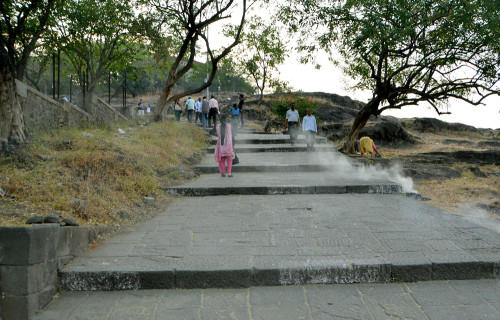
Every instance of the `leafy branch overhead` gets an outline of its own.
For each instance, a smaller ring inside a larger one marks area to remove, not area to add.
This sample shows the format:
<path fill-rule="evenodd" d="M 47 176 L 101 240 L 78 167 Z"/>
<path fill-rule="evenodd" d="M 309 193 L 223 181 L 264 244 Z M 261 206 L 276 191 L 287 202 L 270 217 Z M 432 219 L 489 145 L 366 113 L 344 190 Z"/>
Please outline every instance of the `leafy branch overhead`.
<path fill-rule="evenodd" d="M 174 38 L 179 45 L 169 52 L 176 52 L 172 56 L 172 61 L 163 92 L 156 107 L 154 118 L 159 120 L 167 103 L 191 94 L 197 93 L 210 86 L 214 79 L 217 71 L 219 62 L 230 53 L 233 48 L 239 44 L 241 32 L 245 21 L 246 13 L 248 9 L 246 0 L 241 2 L 233 0 L 186 0 L 182 1 L 164 0 L 151 0 L 146 2 L 153 6 L 157 14 L 156 29 L 160 31 L 157 35 Z M 170 95 L 175 84 L 193 68 L 195 59 L 200 52 L 199 41 L 203 43 L 209 59 L 210 72 L 206 82 L 198 87 L 187 91 Z M 209 27 L 219 22 L 230 18 L 234 14 L 238 14 L 239 19 L 238 30 L 229 44 L 215 50 L 211 44 L 207 32 Z"/>
<path fill-rule="evenodd" d="M 413 1 L 391 0 L 349 0 L 345 1 L 323 0 L 293 0 L 290 5 L 282 8 L 281 13 L 291 30 L 302 34 L 298 48 L 309 53 L 321 49 L 337 54 L 335 58 L 347 76 L 356 80 L 355 88 L 372 90 L 372 98 L 358 115 L 350 132 L 348 144 L 344 148 L 351 150 L 354 140 L 371 115 L 378 115 L 388 109 L 396 109 L 425 102 L 429 103 L 438 114 L 442 113 L 440 107 L 451 98 L 462 100 L 474 105 L 481 104 L 489 95 L 499 95 L 500 28 L 499 1 L 463 0 L 450 1 L 420 0 Z"/>
<path fill-rule="evenodd" d="M 287 46 L 287 41 L 282 38 L 280 30 L 274 21 L 270 22 L 264 21 L 261 17 L 253 16 L 242 34 L 242 45 L 238 47 L 234 55 L 234 58 L 242 72 L 248 75 L 260 94 L 260 103 L 262 100 L 264 92 L 268 89 L 279 88 L 283 85 L 276 76 L 279 74 L 278 68 L 284 61 L 288 55 Z M 229 35 L 234 34 L 234 27 L 224 31 Z"/>

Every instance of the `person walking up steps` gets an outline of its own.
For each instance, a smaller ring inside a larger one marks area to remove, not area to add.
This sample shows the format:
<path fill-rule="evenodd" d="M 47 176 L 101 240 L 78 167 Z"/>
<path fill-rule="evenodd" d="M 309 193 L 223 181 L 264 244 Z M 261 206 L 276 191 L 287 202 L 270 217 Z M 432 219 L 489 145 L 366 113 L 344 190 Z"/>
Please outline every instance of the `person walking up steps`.
<path fill-rule="evenodd" d="M 174 109 L 175 117 L 177 121 L 180 121 L 182 110 L 182 108 L 180 104 L 180 101 L 181 100 L 177 99 L 174 104 Z"/>
<path fill-rule="evenodd" d="M 240 123 L 240 127 L 242 128 L 244 127 L 244 123 L 243 110 L 245 102 L 244 99 L 244 95 L 240 93 L 239 98 L 240 99 L 238 105 L 239 113 Z"/>
<path fill-rule="evenodd" d="M 231 111 L 232 119 L 232 123 L 233 133 L 235 137 L 237 134 L 238 123 L 241 110 L 240 110 L 236 104 L 233 104 Z"/>
<path fill-rule="evenodd" d="M 226 171 L 228 177 L 233 177 L 231 172 L 232 168 L 233 154 L 234 153 L 232 139 L 232 129 L 231 125 L 226 122 L 226 116 L 222 115 L 220 119 L 220 123 L 216 127 L 216 131 L 218 138 L 214 154 L 214 160 L 219 163 L 219 171 L 222 177 L 226 177 Z M 226 168 L 226 162 L 227 164 L 227 171 Z"/>
<path fill-rule="evenodd" d="M 193 122 L 193 116 L 195 109 L 195 102 L 190 95 L 189 97 L 186 101 L 186 106 L 188 122 L 191 123 Z"/>
<path fill-rule="evenodd" d="M 202 98 L 200 97 L 195 103 L 195 121 L 193 122 L 197 123 L 199 119 L 200 123 L 202 123 L 201 110 L 202 112 Z"/>
<path fill-rule="evenodd" d="M 306 140 L 307 148 L 307 149 L 311 151 L 314 146 L 315 139 L 315 135 L 317 135 L 317 125 L 315 117 L 311 115 L 311 109 L 307 109 L 307 114 L 303 119 L 302 125 L 302 129 L 304 132 Z"/>
<path fill-rule="evenodd" d="M 219 114 L 219 109 L 218 102 L 213 95 L 211 95 L 211 99 L 209 101 L 210 108 L 208 121 L 208 125 L 210 128 L 211 124 L 211 119 L 213 119 L 213 128 L 215 128 L 217 123 L 217 114 Z"/>
<path fill-rule="evenodd" d="M 290 136 L 291 144 L 292 145 L 296 144 L 300 123 L 300 119 L 299 114 L 297 110 L 295 110 L 295 105 L 296 104 L 292 103 L 289 110 L 288 110 L 286 114 L 285 125 L 285 131 L 288 128 Z"/>
<path fill-rule="evenodd" d="M 201 114 L 202 118 L 203 128 L 207 128 L 208 122 L 208 117 L 210 108 L 209 101 L 208 101 L 206 96 L 203 96 L 202 103 L 202 109 Z"/>

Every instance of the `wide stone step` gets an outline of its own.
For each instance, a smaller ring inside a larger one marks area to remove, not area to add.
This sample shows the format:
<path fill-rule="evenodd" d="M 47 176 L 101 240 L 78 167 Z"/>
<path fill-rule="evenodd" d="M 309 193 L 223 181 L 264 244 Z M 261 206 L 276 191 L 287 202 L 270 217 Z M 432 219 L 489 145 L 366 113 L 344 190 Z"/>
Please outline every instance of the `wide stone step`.
<path fill-rule="evenodd" d="M 229 288 L 243 288 L 263 286 L 318 284 L 386 283 L 393 282 L 412 282 L 434 280 L 459 280 L 489 278 L 494 278 L 496 262 L 480 262 L 476 260 L 422 265 L 417 265 L 412 262 L 405 264 L 395 265 L 383 260 L 361 261 L 357 263 L 329 258 L 309 260 L 303 258 L 281 257 L 262 259 L 253 268 L 250 257 L 228 257 L 219 257 L 218 262 L 202 257 L 190 262 L 196 262 L 201 269 L 185 268 L 165 270 L 95 271 L 64 271 L 59 272 L 60 282 L 60 290 L 69 291 L 98 291 L 164 289 Z M 211 264 L 212 269 L 207 269 L 207 264 Z"/>
<path fill-rule="evenodd" d="M 400 195 L 381 195 L 354 194 L 344 195 L 227 196 L 223 200 L 219 197 L 183 198 L 173 202 L 167 211 L 143 225 L 116 235 L 98 248 L 90 250 L 75 259 L 59 272 L 61 290 L 122 290 L 184 288 L 231 288 L 261 286 L 304 284 L 357 283 L 494 278 L 500 271 L 500 238 L 498 233 L 416 200 Z"/>
<path fill-rule="evenodd" d="M 301 145 L 297 144 L 293 146 L 286 144 L 261 144 L 257 145 L 253 144 L 238 144 L 240 143 L 234 145 L 234 148 L 237 153 L 251 153 L 274 152 L 309 152 L 306 145 Z M 330 152 L 338 150 L 337 146 L 329 144 L 316 144 L 311 152 Z M 215 146 L 214 145 L 207 147 L 206 152 L 210 154 L 213 154 L 215 150 Z"/>
<path fill-rule="evenodd" d="M 362 168 L 362 164 L 334 151 L 316 152 L 317 151 L 301 152 L 302 151 L 293 152 L 239 153 L 238 146 L 234 146 L 240 163 L 233 166 L 233 172 L 276 172 L 289 173 L 296 172 L 330 172 L 334 173 L 339 177 L 341 176 L 350 179 L 353 175 L 359 176 L 364 174 L 358 168 Z M 218 164 L 214 159 L 212 151 L 197 165 L 192 167 L 198 172 L 205 174 L 214 173 L 218 173 Z"/>
<path fill-rule="evenodd" d="M 306 164 L 274 164 L 252 165 L 239 164 L 233 166 L 232 171 L 234 173 L 252 172 L 255 173 L 259 172 L 276 173 L 288 173 L 311 172 L 325 172 L 334 171 L 337 167 L 334 165 Z M 212 174 L 220 172 L 217 166 L 211 165 L 197 165 L 192 168 L 197 172 L 201 174 Z M 239 153 L 238 155 L 239 159 L 241 156 Z"/>
<path fill-rule="evenodd" d="M 232 177 L 223 177 L 219 174 L 209 174 L 201 176 L 195 181 L 184 184 L 181 186 L 164 188 L 164 190 L 171 194 L 187 196 L 211 196 L 236 194 L 247 195 L 267 195 L 290 194 L 334 194 L 357 193 L 368 193 L 391 194 L 403 192 L 400 184 L 384 179 L 373 179 L 369 181 L 353 177 L 349 180 L 332 172 L 295 172 L 287 171 L 291 174 L 274 173 L 234 173 Z"/>
<path fill-rule="evenodd" d="M 291 145 L 290 138 L 289 136 L 280 134 L 238 134 L 235 139 L 235 144 L 287 144 Z M 329 142 L 326 137 L 316 136 L 315 141 L 316 144 L 321 144 Z M 299 135 L 296 144 L 300 144 L 305 145 L 306 143 L 305 137 L 303 135 Z M 216 136 L 212 136 L 211 144 L 216 144 L 218 139 Z"/>

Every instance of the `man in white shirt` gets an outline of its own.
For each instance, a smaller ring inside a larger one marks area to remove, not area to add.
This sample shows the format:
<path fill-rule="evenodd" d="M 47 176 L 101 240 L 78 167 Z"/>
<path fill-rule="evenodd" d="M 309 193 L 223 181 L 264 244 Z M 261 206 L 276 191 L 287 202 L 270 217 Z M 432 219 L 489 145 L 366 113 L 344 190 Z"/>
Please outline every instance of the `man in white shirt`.
<path fill-rule="evenodd" d="M 306 140 L 307 148 L 308 150 L 312 150 L 314 146 L 315 138 L 316 133 L 317 135 L 317 125 L 315 117 L 311 115 L 311 109 L 307 109 L 307 114 L 303 119 L 302 125 L 302 129 L 304 132 Z"/>
<path fill-rule="evenodd" d="M 217 127 L 216 126 L 217 118 L 217 114 L 219 113 L 219 109 L 218 102 L 213 95 L 211 95 L 211 99 L 209 100 L 209 104 L 210 108 L 208 118 L 208 125 L 210 128 L 211 124 L 211 119 L 213 119 L 213 128 Z"/>
<path fill-rule="evenodd" d="M 193 115 L 195 108 L 195 101 L 193 100 L 191 96 L 189 96 L 189 97 L 186 101 L 186 107 L 188 120 L 191 124 L 192 122 Z"/>
<path fill-rule="evenodd" d="M 199 97 L 195 104 L 195 110 L 196 114 L 195 119 L 195 124 L 198 120 L 199 118 L 200 123 L 202 123 L 202 119 L 201 115 L 202 109 L 202 99 L 203 98 Z"/>
<path fill-rule="evenodd" d="M 296 104 L 292 103 L 289 110 L 288 110 L 286 114 L 285 125 L 285 130 L 289 129 L 291 144 L 294 145 L 297 140 L 298 133 L 300 124 L 300 119 L 299 114 L 297 110 L 295 110 L 295 105 Z"/>

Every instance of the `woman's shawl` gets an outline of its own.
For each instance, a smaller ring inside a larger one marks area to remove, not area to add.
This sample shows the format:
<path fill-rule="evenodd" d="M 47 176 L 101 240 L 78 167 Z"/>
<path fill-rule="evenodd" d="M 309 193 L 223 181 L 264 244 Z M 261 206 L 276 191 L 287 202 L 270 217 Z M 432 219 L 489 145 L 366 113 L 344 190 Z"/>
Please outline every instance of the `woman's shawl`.
<path fill-rule="evenodd" d="M 221 127 L 220 129 L 221 124 L 216 125 L 216 130 L 218 138 L 214 154 L 214 159 L 217 163 L 218 162 L 220 161 L 222 157 L 231 157 L 232 159 L 233 154 L 232 133 L 231 126 L 228 122 L 226 125 L 226 130 L 224 138 L 224 144 L 222 147 L 221 142 Z"/>

